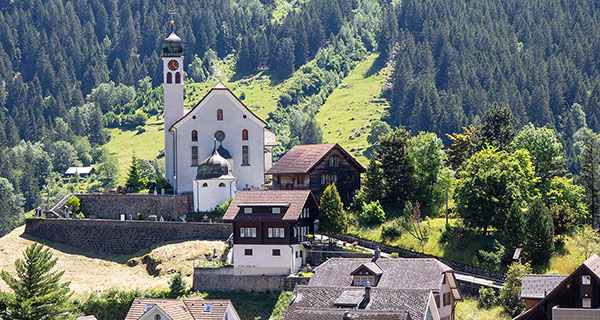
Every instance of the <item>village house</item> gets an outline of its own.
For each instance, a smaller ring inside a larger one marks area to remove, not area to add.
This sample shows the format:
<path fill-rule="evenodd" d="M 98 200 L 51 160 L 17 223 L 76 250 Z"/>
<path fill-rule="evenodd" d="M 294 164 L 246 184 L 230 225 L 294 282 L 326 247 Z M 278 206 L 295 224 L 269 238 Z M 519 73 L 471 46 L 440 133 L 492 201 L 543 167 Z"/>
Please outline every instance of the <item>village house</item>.
<path fill-rule="evenodd" d="M 306 249 L 303 243 L 307 235 L 315 233 L 315 221 L 318 216 L 317 202 L 310 190 L 265 190 L 261 191 L 238 191 L 235 195 L 223 218 L 224 222 L 231 222 L 233 226 L 233 255 L 234 275 L 288 275 L 297 271 L 302 265 L 306 264 Z"/>
<path fill-rule="evenodd" d="M 327 144 L 299 145 L 295 146 L 282 157 L 267 171 L 267 175 L 272 175 L 273 181 L 273 189 L 280 190 L 312 190 L 318 201 L 326 187 L 331 184 L 336 185 L 342 201 L 345 205 L 349 205 L 355 193 L 361 187 L 360 175 L 365 172 L 364 167 L 359 163 L 337 143 Z"/>
<path fill-rule="evenodd" d="M 521 297 L 526 303 L 527 310 L 513 319 L 516 320 L 568 320 L 600 319 L 600 258 L 595 254 L 568 276 L 542 275 L 523 275 Z"/>
<path fill-rule="evenodd" d="M 201 297 L 193 297 L 184 299 L 163 299 L 141 298 L 136 298 L 133 302 L 127 314 L 125 320 L 239 320 L 240 318 L 230 300 L 206 300 Z"/>
<path fill-rule="evenodd" d="M 336 314 L 329 319 L 433 319 L 450 320 L 454 318 L 456 304 L 463 300 L 454 272 L 451 268 L 435 259 L 427 258 L 379 258 L 377 252 L 375 258 L 337 258 L 329 259 L 315 269 L 307 286 L 297 286 L 285 319 L 313 319 L 306 316 L 312 314 L 314 319 L 323 319 L 325 315 Z"/>

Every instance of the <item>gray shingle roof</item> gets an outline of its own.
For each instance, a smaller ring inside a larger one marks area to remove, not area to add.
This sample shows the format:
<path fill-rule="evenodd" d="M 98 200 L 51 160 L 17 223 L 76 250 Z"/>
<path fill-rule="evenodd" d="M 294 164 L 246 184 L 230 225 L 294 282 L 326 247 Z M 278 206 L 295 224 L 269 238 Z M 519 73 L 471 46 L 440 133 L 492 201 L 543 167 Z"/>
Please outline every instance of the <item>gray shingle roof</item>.
<path fill-rule="evenodd" d="M 444 272 L 452 271 L 451 268 L 435 259 L 423 258 L 379 258 L 375 263 L 383 272 L 376 288 L 430 289 L 433 290 L 441 290 Z M 363 264 L 371 263 L 371 259 L 365 258 L 333 258 L 328 260 L 316 268 L 309 282 L 309 286 L 321 286 L 325 287 L 344 286 L 352 286 L 352 278 L 351 273 Z"/>
<path fill-rule="evenodd" d="M 521 292 L 521 298 L 542 299 L 549 293 L 567 277 L 566 275 L 545 275 L 531 274 L 523 275 L 522 281 Z"/>
<path fill-rule="evenodd" d="M 340 309 L 334 303 L 343 295 L 347 295 L 351 291 L 364 295 L 365 287 L 318 287 L 309 285 L 296 287 L 291 303 L 286 312 L 285 320 L 334 319 L 342 319 L 345 311 L 356 313 L 356 317 L 351 319 L 424 319 L 431 291 L 427 289 L 390 289 L 375 287 L 371 288 L 370 301 L 366 307 L 360 310 L 352 309 Z"/>

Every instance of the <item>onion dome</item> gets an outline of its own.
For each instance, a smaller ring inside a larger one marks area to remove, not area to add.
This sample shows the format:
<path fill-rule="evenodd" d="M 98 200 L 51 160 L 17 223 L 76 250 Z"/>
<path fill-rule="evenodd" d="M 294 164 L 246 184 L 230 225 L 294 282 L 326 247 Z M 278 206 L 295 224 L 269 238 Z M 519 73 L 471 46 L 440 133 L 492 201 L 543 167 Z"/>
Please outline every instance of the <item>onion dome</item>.
<path fill-rule="evenodd" d="M 225 176 L 231 176 L 231 166 L 229 162 L 223 157 L 219 153 L 215 145 L 215 147 L 211 155 L 200 163 L 197 169 L 196 180 L 210 179 L 217 178 Z"/>
<path fill-rule="evenodd" d="M 181 57 L 183 53 L 183 47 L 181 38 L 175 34 L 174 29 L 174 21 L 171 21 L 171 32 L 168 37 L 164 39 L 163 44 L 163 57 Z"/>

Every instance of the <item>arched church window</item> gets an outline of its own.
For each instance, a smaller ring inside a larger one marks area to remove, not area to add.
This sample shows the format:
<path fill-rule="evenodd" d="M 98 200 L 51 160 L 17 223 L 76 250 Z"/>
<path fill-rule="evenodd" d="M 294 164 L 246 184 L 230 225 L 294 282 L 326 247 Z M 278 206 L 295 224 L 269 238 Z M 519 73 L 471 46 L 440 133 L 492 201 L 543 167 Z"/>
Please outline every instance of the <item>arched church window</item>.
<path fill-rule="evenodd" d="M 219 185 L 219 187 L 226 187 L 226 185 L 225 184 L 221 182 Z"/>
<path fill-rule="evenodd" d="M 247 129 L 243 129 L 242 132 L 242 140 L 248 140 L 248 131 Z"/>
<path fill-rule="evenodd" d="M 223 119 L 223 111 L 222 109 L 218 109 L 217 112 L 217 119 L 218 121 L 222 121 Z"/>
<path fill-rule="evenodd" d="M 171 84 L 172 82 L 172 74 L 173 73 L 169 72 L 167 74 L 167 84 Z"/>
<path fill-rule="evenodd" d="M 191 140 L 195 142 L 198 141 L 198 134 L 197 130 L 193 130 L 191 133 Z"/>
<path fill-rule="evenodd" d="M 181 76 L 180 72 L 176 72 L 175 75 L 175 83 L 179 84 L 180 82 L 181 84 Z"/>
<path fill-rule="evenodd" d="M 208 185 L 209 184 L 205 183 L 201 186 L 204 187 L 208 187 Z"/>

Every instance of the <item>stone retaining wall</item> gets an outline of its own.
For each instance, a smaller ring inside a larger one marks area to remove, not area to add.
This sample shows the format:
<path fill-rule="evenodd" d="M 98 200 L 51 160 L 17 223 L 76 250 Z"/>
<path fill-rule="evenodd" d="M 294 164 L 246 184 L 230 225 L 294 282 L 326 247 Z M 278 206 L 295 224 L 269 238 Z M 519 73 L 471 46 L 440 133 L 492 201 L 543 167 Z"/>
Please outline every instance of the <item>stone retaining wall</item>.
<path fill-rule="evenodd" d="M 226 240 L 232 233 L 232 224 L 220 223 L 199 223 L 136 221 L 94 220 L 50 219 L 26 219 L 25 234 L 52 241 L 66 244 L 79 248 L 111 253 L 133 253 L 151 246 L 169 241 L 206 240 Z"/>
<path fill-rule="evenodd" d="M 130 194 L 104 194 L 96 193 L 94 194 L 75 194 L 80 200 L 82 213 L 83 211 L 87 217 L 94 216 L 100 219 L 108 219 L 119 220 L 122 213 L 126 215 L 126 219 L 130 214 L 134 219 L 138 219 L 136 214 L 141 213 L 143 219 L 148 219 L 148 216 L 155 215 L 159 220 L 161 215 L 165 221 L 175 221 L 180 217 L 188 214 L 193 211 L 193 200 L 191 196 L 187 195 L 176 195 Z"/>
<path fill-rule="evenodd" d="M 234 275 L 233 266 L 219 268 L 195 268 L 193 279 L 193 290 L 198 291 L 248 291 L 253 292 L 276 291 L 293 291 L 296 285 L 306 285 L 310 279 L 309 277 L 287 276 L 274 276 Z"/>
<path fill-rule="evenodd" d="M 500 281 L 504 281 L 504 273 L 496 271 L 492 271 L 479 267 L 473 265 L 467 264 L 428 254 L 425 254 L 395 246 L 392 246 L 375 241 L 364 239 L 356 236 L 348 235 L 335 235 L 333 237 L 339 240 L 348 242 L 349 243 L 358 242 L 358 245 L 361 246 L 373 249 L 376 247 L 380 247 L 383 252 L 390 253 L 397 252 L 399 257 L 410 258 L 434 258 L 453 268 L 456 271 L 476 275 L 485 278 Z"/>

